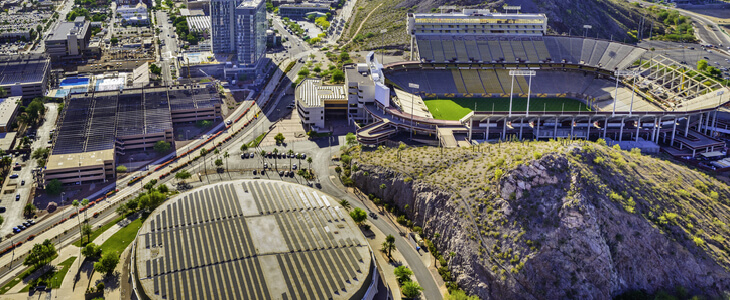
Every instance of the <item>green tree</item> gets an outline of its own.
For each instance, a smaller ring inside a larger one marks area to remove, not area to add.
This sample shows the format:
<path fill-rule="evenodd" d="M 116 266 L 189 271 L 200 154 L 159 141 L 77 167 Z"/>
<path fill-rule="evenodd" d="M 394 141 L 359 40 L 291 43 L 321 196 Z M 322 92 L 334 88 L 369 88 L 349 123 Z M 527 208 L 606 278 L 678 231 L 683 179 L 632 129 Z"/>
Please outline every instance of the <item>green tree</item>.
<path fill-rule="evenodd" d="M 155 74 L 160 75 L 162 71 L 161 67 L 160 67 L 153 63 L 149 65 L 149 69 L 150 73 L 151 73 Z"/>
<path fill-rule="evenodd" d="M 243 152 L 247 152 L 249 147 L 248 146 L 248 145 L 244 143 L 244 144 L 241 145 L 240 150 Z"/>
<path fill-rule="evenodd" d="M 400 285 L 401 285 L 406 282 L 411 281 L 411 275 L 413 275 L 413 273 L 408 267 L 404 266 L 399 266 L 394 269 L 394 274 L 396 277 L 399 284 Z M 393 241 L 394 239 L 393 235 L 389 235 L 389 237 L 393 237 Z"/>
<path fill-rule="evenodd" d="M 355 134 L 351 132 L 350 132 L 346 134 L 346 143 L 348 146 L 352 146 L 356 144 L 357 144 L 357 138 Z"/>
<path fill-rule="evenodd" d="M 405 144 L 401 142 L 398 147 L 397 150 L 397 154 L 399 161 L 401 157 L 401 152 L 406 149 L 406 145 Z"/>
<path fill-rule="evenodd" d="M 178 171 L 175 175 L 175 178 L 179 181 L 183 182 L 184 183 L 186 179 L 192 178 L 191 177 L 192 175 L 186 170 L 180 170 L 182 171 Z"/>
<path fill-rule="evenodd" d="M 409 281 L 404 283 L 401 287 L 401 291 L 404 297 L 407 298 L 417 298 L 420 296 L 421 292 L 423 289 L 419 284 L 413 281 Z"/>
<path fill-rule="evenodd" d="M 143 186 L 143 188 L 150 192 L 154 189 L 155 185 L 157 182 L 157 180 L 156 179 L 152 179 Z"/>
<path fill-rule="evenodd" d="M 157 153 L 162 154 L 167 152 L 171 149 L 171 145 L 169 142 L 163 141 L 160 141 L 156 142 L 153 148 Z"/>
<path fill-rule="evenodd" d="M 36 267 L 36 268 L 47 264 L 56 256 L 57 252 L 54 245 L 51 240 L 47 239 L 40 244 L 35 244 L 28 255 L 24 260 L 23 265 Z"/>
<path fill-rule="evenodd" d="M 382 245 L 382 246 L 381 250 L 387 253 L 387 255 L 391 261 L 392 259 L 392 250 L 396 250 L 395 242 L 395 238 L 394 236 L 389 234 L 386 238 Z"/>
<path fill-rule="evenodd" d="M 168 193 L 169 189 L 167 185 L 165 184 L 161 184 L 157 189 L 159 192 L 164 194 Z"/>
<path fill-rule="evenodd" d="M 81 233 L 82 237 L 85 236 L 86 236 L 86 241 L 87 243 L 90 242 L 90 237 L 93 232 L 91 225 L 87 223 L 84 223 L 81 228 Z M 83 239 L 82 240 L 83 242 Z"/>
<path fill-rule="evenodd" d="M 123 165 L 120 165 L 116 167 L 116 172 L 119 173 L 126 173 L 128 169 L 127 168 L 127 167 Z"/>
<path fill-rule="evenodd" d="M 94 270 L 98 272 L 104 273 L 106 275 L 111 275 L 114 271 L 116 267 L 119 262 L 119 255 L 116 253 L 109 253 L 102 256 L 101 260 L 95 263 L 94 264 Z"/>
<path fill-rule="evenodd" d="M 282 133 L 278 133 L 274 138 L 277 144 L 283 144 L 283 143 L 285 139 L 284 135 Z"/>
<path fill-rule="evenodd" d="M 702 59 L 697 62 L 697 70 L 701 71 L 705 71 L 707 69 L 708 65 L 708 64 L 707 60 Z"/>
<path fill-rule="evenodd" d="M 345 80 L 345 75 L 343 71 L 338 69 L 332 72 L 332 81 L 336 83 L 343 83 Z"/>
<path fill-rule="evenodd" d="M 93 243 L 87 243 L 81 250 L 81 254 L 86 257 L 89 258 L 97 258 L 101 256 L 102 251 L 101 246 L 97 245 Z"/>
<path fill-rule="evenodd" d="M 5 89 L 6 88 L 0 87 L 0 98 L 6 97 L 8 93 L 7 92 Z"/>
<path fill-rule="evenodd" d="M 222 167 L 223 165 L 224 164 L 222 159 L 219 158 L 214 161 L 215 166 L 218 168 Z"/>
<path fill-rule="evenodd" d="M 358 207 L 357 206 L 354 210 L 349 213 L 355 223 L 359 226 L 363 225 L 365 221 L 367 218 L 367 213 L 363 210 Z"/>
<path fill-rule="evenodd" d="M 23 215 L 27 217 L 31 217 L 37 210 L 36 206 L 35 205 L 31 203 L 27 203 L 24 208 L 23 213 Z"/>
<path fill-rule="evenodd" d="M 52 179 L 46 186 L 46 190 L 48 194 L 53 195 L 59 195 L 64 189 L 63 185 L 60 181 L 56 179 Z"/>
<path fill-rule="evenodd" d="M 118 43 L 118 38 L 114 37 L 113 36 L 110 40 L 111 44 L 113 45 L 117 45 Z"/>

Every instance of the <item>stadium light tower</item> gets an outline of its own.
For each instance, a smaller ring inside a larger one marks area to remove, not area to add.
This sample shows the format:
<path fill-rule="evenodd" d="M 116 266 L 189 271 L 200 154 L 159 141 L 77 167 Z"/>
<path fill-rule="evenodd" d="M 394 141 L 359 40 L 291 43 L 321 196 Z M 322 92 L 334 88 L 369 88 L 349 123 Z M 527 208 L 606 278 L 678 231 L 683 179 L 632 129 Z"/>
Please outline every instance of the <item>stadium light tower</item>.
<path fill-rule="evenodd" d="M 514 81 L 514 76 L 529 76 L 528 90 L 527 99 L 526 116 L 529 116 L 529 106 L 531 87 L 531 78 L 536 75 L 536 71 L 532 70 L 510 70 L 508 74 L 512 77 L 510 93 L 510 102 L 509 107 L 508 118 L 512 116 L 513 91 Z"/>
<path fill-rule="evenodd" d="M 411 141 L 412 139 L 414 130 L 413 125 L 414 102 L 414 96 L 412 92 L 411 94 L 411 112 L 410 137 Z M 408 84 L 409 88 L 414 89 L 417 91 L 420 87 L 420 84 L 410 83 Z"/>
<path fill-rule="evenodd" d="M 635 79 L 639 72 L 628 70 L 615 70 L 614 74 L 616 78 L 616 87 L 615 91 L 613 107 L 612 112 L 612 117 L 615 115 L 616 105 L 618 98 L 617 99 L 619 78 L 623 76 L 624 77 L 629 77 L 629 76 L 633 77 L 634 81 L 632 85 L 632 95 L 630 104 L 629 115 L 631 116 L 633 108 L 633 103 L 635 91 Z"/>
<path fill-rule="evenodd" d="M 592 25 L 583 25 L 584 31 L 584 37 L 587 37 L 587 33 L 589 29 L 592 29 Z"/>

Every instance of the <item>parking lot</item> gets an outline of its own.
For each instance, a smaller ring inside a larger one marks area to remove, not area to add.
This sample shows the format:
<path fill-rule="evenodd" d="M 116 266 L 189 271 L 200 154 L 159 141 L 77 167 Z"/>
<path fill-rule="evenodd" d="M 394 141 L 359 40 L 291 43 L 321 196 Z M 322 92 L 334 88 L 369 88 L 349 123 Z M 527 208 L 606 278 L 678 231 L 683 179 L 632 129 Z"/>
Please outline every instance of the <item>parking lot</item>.
<path fill-rule="evenodd" d="M 650 58 L 653 55 L 663 55 L 672 59 L 678 62 L 685 62 L 685 65 L 695 70 L 698 60 L 707 60 L 709 65 L 721 69 L 730 68 L 730 57 L 714 48 L 703 50 L 702 45 L 691 43 L 682 43 L 662 41 L 643 41 L 637 45 L 649 49 L 654 48 L 656 51 L 649 51 L 644 55 L 644 59 Z M 723 70 L 723 78 L 730 78 L 730 72 Z"/>
<path fill-rule="evenodd" d="M 36 185 L 32 170 L 37 168 L 37 162 L 28 155 L 28 159 L 24 160 L 22 157 L 18 156 L 13 157 L 12 165 L 20 164 L 20 170 L 12 170 L 9 176 L 18 175 L 17 178 L 8 178 L 3 189 L 3 193 L 0 198 L 0 207 L 5 207 L 6 211 L 2 214 L 4 221 L 0 229 L 0 236 L 5 236 L 12 232 L 12 228 L 24 222 L 23 209 L 29 198 L 33 189 Z M 31 149 L 33 150 L 50 146 L 48 142 L 50 139 L 50 132 L 54 127 L 57 116 L 57 104 L 50 103 L 46 105 L 46 119 L 40 126 L 35 134 L 35 139 L 32 143 Z M 40 207 L 37 209 L 45 209 L 45 207 Z M 18 135 L 18 139 L 23 138 Z"/>

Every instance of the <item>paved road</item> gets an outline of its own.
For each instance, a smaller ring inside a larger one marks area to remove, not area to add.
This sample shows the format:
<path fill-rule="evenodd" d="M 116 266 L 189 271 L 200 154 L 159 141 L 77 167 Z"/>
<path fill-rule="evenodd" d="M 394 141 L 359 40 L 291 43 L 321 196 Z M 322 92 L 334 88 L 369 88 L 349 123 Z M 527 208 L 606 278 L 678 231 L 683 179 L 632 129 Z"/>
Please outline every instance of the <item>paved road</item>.
<path fill-rule="evenodd" d="M 694 22 L 696 22 L 694 27 L 697 35 L 703 42 L 703 44 L 711 44 L 717 46 L 722 45 L 726 51 L 730 45 L 730 37 L 721 31 L 720 30 L 716 23 L 701 15 L 687 10 L 677 8 L 676 10 L 683 15 L 691 17 Z M 711 29 L 707 27 L 711 27 Z"/>
<path fill-rule="evenodd" d="M 169 20 L 167 13 L 163 11 L 157 11 L 156 14 L 157 18 L 156 19 L 157 23 L 153 27 L 161 30 L 158 36 L 160 43 L 164 43 L 164 46 L 160 46 L 160 56 L 158 60 L 162 69 L 163 80 L 167 82 L 171 82 L 177 77 L 173 77 L 170 66 L 176 68 L 175 61 L 179 50 L 177 42 L 177 39 L 172 37 L 175 32 L 168 20 Z"/>

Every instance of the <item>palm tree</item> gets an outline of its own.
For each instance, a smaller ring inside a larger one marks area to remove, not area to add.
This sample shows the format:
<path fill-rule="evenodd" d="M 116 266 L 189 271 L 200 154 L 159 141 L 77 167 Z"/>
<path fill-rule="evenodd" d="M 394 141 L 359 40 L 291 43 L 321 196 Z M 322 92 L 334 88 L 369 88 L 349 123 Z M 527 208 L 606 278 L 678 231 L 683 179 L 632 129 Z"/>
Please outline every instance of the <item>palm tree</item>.
<path fill-rule="evenodd" d="M 351 207 L 351 205 L 347 200 L 343 199 L 340 202 L 339 200 L 339 204 L 348 211 Z"/>
<path fill-rule="evenodd" d="M 387 255 L 392 262 L 392 259 L 391 252 L 396 248 L 395 243 L 395 238 L 394 236 L 389 234 L 386 238 L 384 243 L 382 245 L 382 251 L 387 252 Z"/>
<path fill-rule="evenodd" d="M 72 201 L 72 207 L 73 205 L 76 209 L 77 219 L 80 232 L 81 232 L 81 227 L 79 215 L 79 208 L 80 202 L 76 199 Z"/>
<path fill-rule="evenodd" d="M 90 202 L 89 199 L 85 198 L 83 200 L 82 198 L 81 205 L 84 207 L 86 207 L 89 203 Z M 87 217 L 87 209 L 84 210 L 85 215 L 85 219 L 89 219 Z"/>
<path fill-rule="evenodd" d="M 262 159 L 262 168 L 263 166 L 263 165 L 265 162 L 266 151 L 265 150 L 261 150 L 260 154 Z"/>
<path fill-rule="evenodd" d="M 204 172 L 207 173 L 207 167 L 205 163 L 205 159 L 207 154 L 208 154 L 208 150 L 204 148 L 200 150 L 200 155 L 203 156 L 203 162 Z M 208 180 L 209 182 L 209 179 Z"/>
<path fill-rule="evenodd" d="M 278 153 L 278 149 L 276 148 L 275 147 L 273 151 L 274 157 L 273 155 L 275 162 L 275 167 L 278 171 L 278 163 L 276 159 L 277 159 L 276 154 Z"/>
<path fill-rule="evenodd" d="M 311 164 L 313 161 L 312 157 L 311 156 L 307 158 L 308 166 L 309 164 L 309 169 L 310 173 L 312 172 L 311 169 Z"/>
<path fill-rule="evenodd" d="M 226 172 L 228 172 L 228 164 L 227 164 L 229 156 L 230 156 L 228 151 L 225 151 L 223 155 L 224 159 L 225 157 L 226 165 Z"/>
<path fill-rule="evenodd" d="M 292 149 L 289 149 L 287 152 L 287 156 L 289 157 L 290 163 L 290 169 L 292 169 L 292 161 L 291 163 L 292 154 L 294 153 Z"/>

